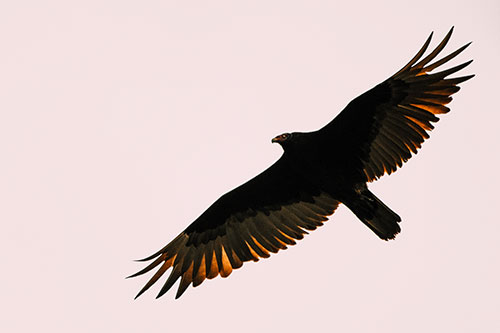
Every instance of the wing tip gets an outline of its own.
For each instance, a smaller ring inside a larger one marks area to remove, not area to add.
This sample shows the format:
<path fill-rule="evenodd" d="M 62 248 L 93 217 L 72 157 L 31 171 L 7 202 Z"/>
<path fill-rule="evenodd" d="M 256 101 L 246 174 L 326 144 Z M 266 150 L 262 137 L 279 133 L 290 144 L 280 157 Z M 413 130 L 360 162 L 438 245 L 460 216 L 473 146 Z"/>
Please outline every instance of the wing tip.
<path fill-rule="evenodd" d="M 135 300 L 145 292 L 145 290 L 141 290 L 134 298 L 134 300 Z"/>
<path fill-rule="evenodd" d="M 175 296 L 176 301 L 178 299 L 184 294 L 185 290 L 187 290 L 187 286 L 186 289 L 182 290 L 179 288 Z"/>
<path fill-rule="evenodd" d="M 155 298 L 156 299 L 158 299 L 164 295 L 169 289 L 163 290 L 163 288 L 162 288 Z"/>
<path fill-rule="evenodd" d="M 159 251 L 147 257 L 140 259 L 136 259 L 132 261 L 136 262 L 144 262 L 149 261 L 159 256 L 160 255 L 164 252 L 165 248 L 164 248 Z"/>

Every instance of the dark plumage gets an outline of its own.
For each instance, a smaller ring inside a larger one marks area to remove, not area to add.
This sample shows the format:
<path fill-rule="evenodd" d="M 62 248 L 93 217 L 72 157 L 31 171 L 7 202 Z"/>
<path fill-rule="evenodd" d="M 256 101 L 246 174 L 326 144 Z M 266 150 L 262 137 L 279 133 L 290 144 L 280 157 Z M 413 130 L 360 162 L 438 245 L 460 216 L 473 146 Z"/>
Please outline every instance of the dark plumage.
<path fill-rule="evenodd" d="M 180 297 L 189 285 L 199 286 L 206 278 L 210 279 L 219 275 L 226 277 L 248 260 L 257 261 L 291 245 L 309 231 L 322 225 L 341 203 L 345 204 L 354 214 L 380 238 L 386 240 L 393 239 L 400 230 L 400 217 L 369 191 L 366 184 L 394 171 L 415 154 L 438 119 L 437 115 L 449 112 L 446 106 L 452 99 L 451 95 L 459 90 L 458 84 L 470 79 L 473 75 L 447 79 L 447 77 L 469 65 L 471 61 L 437 73 L 429 73 L 462 52 L 470 43 L 434 63 L 430 63 L 444 48 L 451 36 L 453 27 L 441 43 L 427 56 L 421 59 L 431 41 L 432 33 L 414 58 L 393 76 L 351 101 L 343 111 L 327 125 L 315 132 L 284 134 L 272 139 L 283 147 L 284 153 L 276 163 L 254 178 L 222 196 L 171 242 L 155 254 L 142 260 L 154 260 L 147 267 L 132 276 L 141 275 L 159 266 L 158 270 L 139 293 L 137 297 L 147 290 L 171 267 L 170 275 L 159 293 L 158 298 L 168 291 L 177 280 L 181 278 L 176 298 Z"/>

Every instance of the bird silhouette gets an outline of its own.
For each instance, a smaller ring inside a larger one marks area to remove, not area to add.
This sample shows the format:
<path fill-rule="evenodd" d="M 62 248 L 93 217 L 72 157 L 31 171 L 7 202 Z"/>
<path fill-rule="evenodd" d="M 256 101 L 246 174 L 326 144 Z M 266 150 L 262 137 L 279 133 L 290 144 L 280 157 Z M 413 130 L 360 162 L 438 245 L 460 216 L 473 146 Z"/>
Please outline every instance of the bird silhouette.
<path fill-rule="evenodd" d="M 296 132 L 281 134 L 271 140 L 283 147 L 283 154 L 272 166 L 244 184 L 223 195 L 173 240 L 160 250 L 142 261 L 154 260 L 130 278 L 146 273 L 159 266 L 156 272 L 138 294 L 137 298 L 154 284 L 168 269 L 173 268 L 157 297 L 163 296 L 180 277 L 176 298 L 180 297 L 191 283 L 195 288 L 206 279 L 212 279 L 219 275 L 225 277 L 248 261 L 257 261 L 292 245 L 310 231 L 322 225 L 341 203 L 346 205 L 364 224 L 383 240 L 393 239 L 400 231 L 400 217 L 368 190 L 367 183 L 394 172 L 416 153 L 441 115 L 450 111 L 446 105 L 452 100 L 451 96 L 460 89 L 457 85 L 473 77 L 469 75 L 453 78 L 448 77 L 469 65 L 472 60 L 440 72 L 433 71 L 457 56 L 471 44 L 469 43 L 439 60 L 432 62 L 445 47 L 454 31 L 452 27 L 440 44 L 424 58 L 423 56 L 431 41 L 432 33 L 418 52 L 405 66 L 389 78 L 353 100 L 329 123 L 317 131 L 305 133 Z"/>

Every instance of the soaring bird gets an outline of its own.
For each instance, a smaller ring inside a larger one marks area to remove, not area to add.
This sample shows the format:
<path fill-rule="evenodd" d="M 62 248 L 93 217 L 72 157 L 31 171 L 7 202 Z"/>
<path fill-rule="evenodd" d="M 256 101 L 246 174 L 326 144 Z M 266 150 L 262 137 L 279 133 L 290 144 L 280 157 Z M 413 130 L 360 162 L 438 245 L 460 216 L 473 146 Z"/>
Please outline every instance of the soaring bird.
<path fill-rule="evenodd" d="M 171 267 L 170 274 L 157 297 L 163 296 L 180 277 L 176 298 L 180 297 L 191 283 L 195 288 L 205 280 L 220 276 L 225 277 L 248 261 L 257 261 L 292 245 L 310 231 L 322 225 L 341 203 L 345 205 L 382 240 L 394 239 L 400 231 L 400 217 L 380 200 L 368 189 L 367 184 L 387 174 L 393 173 L 417 152 L 440 115 L 449 112 L 448 103 L 452 100 L 451 95 L 461 89 L 457 86 L 475 75 L 447 78 L 470 64 L 472 60 L 440 72 L 432 71 L 454 58 L 470 45 L 469 43 L 439 60 L 432 62 L 445 47 L 454 31 L 452 27 L 440 44 L 424 58 L 423 56 L 431 41 L 432 33 L 418 52 L 405 66 L 389 78 L 351 101 L 332 121 L 318 131 L 285 133 L 275 137 L 271 142 L 281 144 L 284 153 L 274 164 L 251 180 L 223 195 L 165 247 L 141 261 L 153 260 L 148 266 L 130 277 L 141 275 L 159 266 L 156 272 L 137 295 L 136 298 L 146 291 Z"/>

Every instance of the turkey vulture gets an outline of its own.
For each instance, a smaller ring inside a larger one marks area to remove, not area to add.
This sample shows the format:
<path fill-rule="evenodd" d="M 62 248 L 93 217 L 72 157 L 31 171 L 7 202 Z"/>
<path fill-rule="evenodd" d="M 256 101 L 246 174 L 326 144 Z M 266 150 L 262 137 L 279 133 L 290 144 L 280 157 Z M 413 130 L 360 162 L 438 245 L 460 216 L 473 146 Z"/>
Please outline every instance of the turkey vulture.
<path fill-rule="evenodd" d="M 307 133 L 296 132 L 282 134 L 272 139 L 272 143 L 279 143 L 284 151 L 279 160 L 253 179 L 223 195 L 172 241 L 156 253 L 140 261 L 153 260 L 148 266 L 130 277 L 141 275 L 158 266 L 160 267 L 138 294 L 136 298 L 148 289 L 171 267 L 171 272 L 157 297 L 163 296 L 180 277 L 176 298 L 180 297 L 191 283 L 195 288 L 206 279 L 228 276 L 247 261 L 257 261 L 292 245 L 310 231 L 322 225 L 341 203 L 345 204 L 364 224 L 383 240 L 393 239 L 400 230 L 400 217 L 376 197 L 367 187 L 367 183 L 394 172 L 418 150 L 440 115 L 450 110 L 446 105 L 452 100 L 451 95 L 459 90 L 458 84 L 475 76 L 447 77 L 469 65 L 472 61 L 435 73 L 430 72 L 459 55 L 470 43 L 435 62 L 430 63 L 444 48 L 452 35 L 452 27 L 441 43 L 426 57 L 422 58 L 432 38 L 432 32 L 418 53 L 404 67 L 388 79 L 351 101 L 339 115 L 321 129 Z"/>

